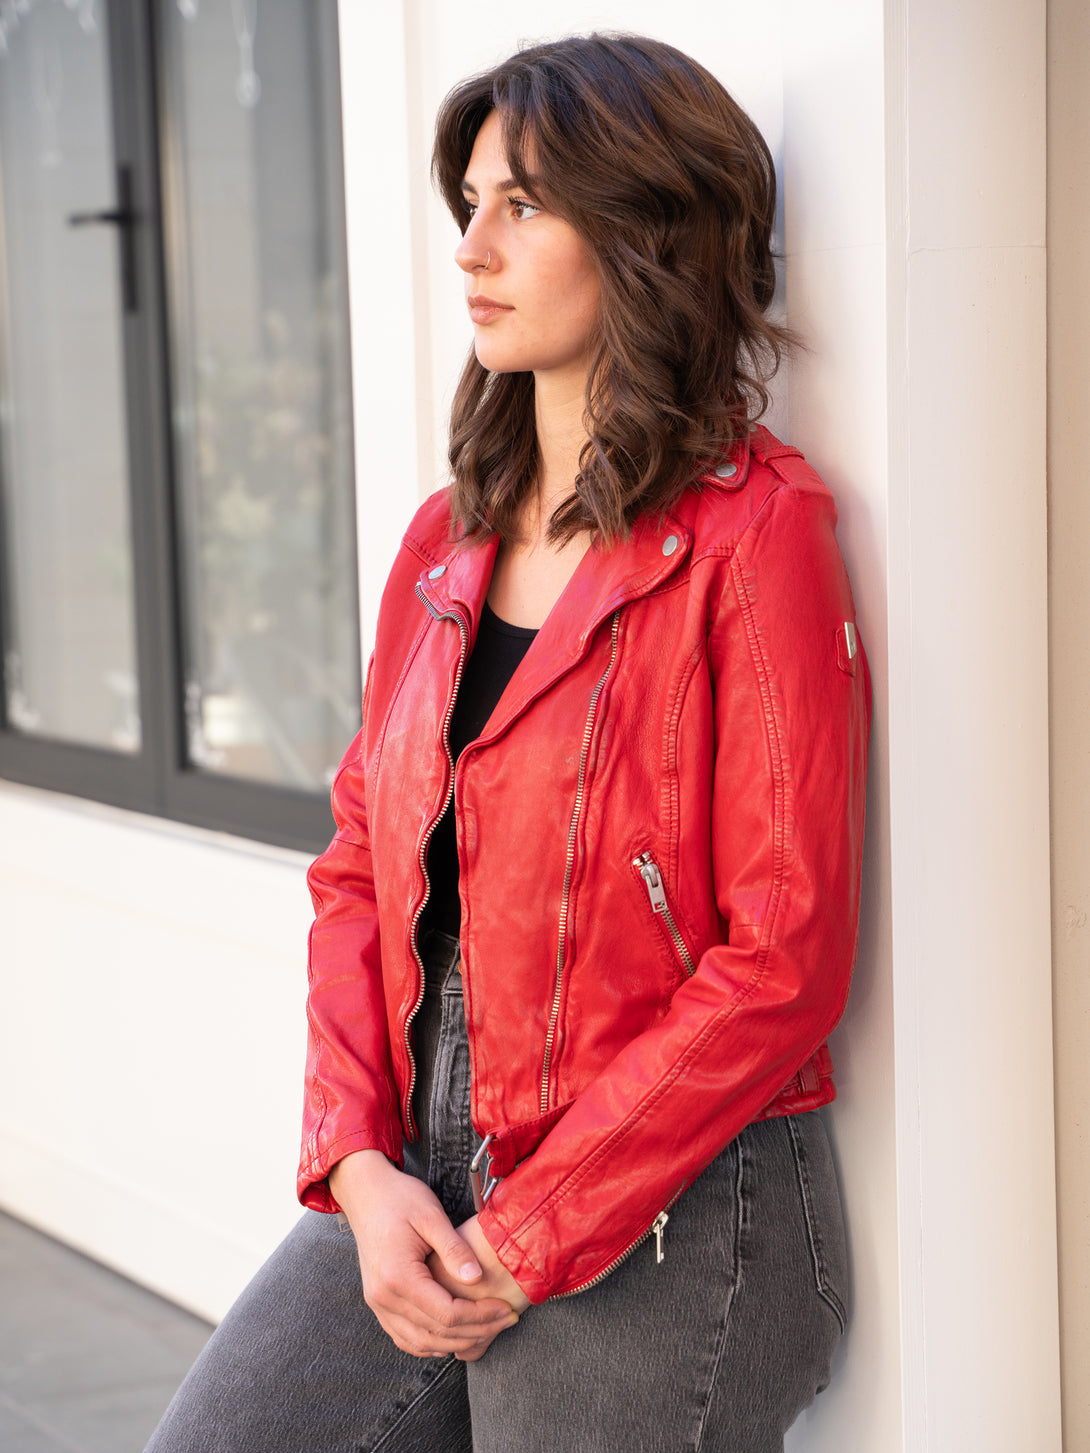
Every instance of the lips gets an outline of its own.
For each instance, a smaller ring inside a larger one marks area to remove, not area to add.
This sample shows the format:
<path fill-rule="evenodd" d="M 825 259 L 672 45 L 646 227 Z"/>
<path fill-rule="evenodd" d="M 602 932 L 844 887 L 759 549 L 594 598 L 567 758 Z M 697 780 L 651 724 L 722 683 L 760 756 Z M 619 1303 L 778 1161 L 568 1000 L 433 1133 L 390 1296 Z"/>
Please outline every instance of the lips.
<path fill-rule="evenodd" d="M 468 297 L 467 302 L 471 319 L 476 324 L 488 324 L 502 315 L 515 310 L 510 306 L 503 304 L 484 295 L 475 294 Z"/>

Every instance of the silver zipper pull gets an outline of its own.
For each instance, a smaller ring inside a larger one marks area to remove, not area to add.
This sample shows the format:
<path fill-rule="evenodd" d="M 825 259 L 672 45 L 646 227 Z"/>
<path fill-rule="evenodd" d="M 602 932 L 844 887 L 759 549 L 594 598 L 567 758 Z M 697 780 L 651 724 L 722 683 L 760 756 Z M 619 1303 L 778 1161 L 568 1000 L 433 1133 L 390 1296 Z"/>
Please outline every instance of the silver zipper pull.
<path fill-rule="evenodd" d="M 667 911 L 667 903 L 660 871 L 650 853 L 646 853 L 633 860 L 638 869 L 647 889 L 653 911 L 660 914 Z"/>
<path fill-rule="evenodd" d="M 663 1235 L 666 1224 L 669 1218 L 665 1210 L 662 1210 L 652 1224 L 652 1229 L 655 1239 L 656 1264 L 661 1264 L 664 1260 Z"/>

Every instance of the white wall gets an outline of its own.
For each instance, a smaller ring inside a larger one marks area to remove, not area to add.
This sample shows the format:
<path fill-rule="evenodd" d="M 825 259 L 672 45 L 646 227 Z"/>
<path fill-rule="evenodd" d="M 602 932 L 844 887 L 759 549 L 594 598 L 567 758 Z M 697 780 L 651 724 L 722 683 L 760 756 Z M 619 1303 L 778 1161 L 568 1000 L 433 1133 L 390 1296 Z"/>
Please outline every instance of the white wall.
<path fill-rule="evenodd" d="M 294 1177 L 304 1044 L 305 942 L 310 913 L 301 855 L 26 788 L 0 787 L 0 892 L 4 1001 L 0 1030 L 0 1205 L 206 1316 L 218 1317 L 261 1259 L 295 1220 Z"/>
<path fill-rule="evenodd" d="M 1041 0 L 886 0 L 700 3 L 583 5 L 517 0 L 478 25 L 439 0 L 377 6 L 341 0 L 364 636 L 402 523 L 441 473 L 442 414 L 469 333 L 451 253 L 456 233 L 426 189 L 429 122 L 446 87 L 530 38 L 598 24 L 647 30 L 696 53 L 750 106 L 783 163 L 789 321 L 809 336 L 778 414 L 833 487 L 876 687 L 866 895 L 856 989 L 834 1046 L 841 1095 L 830 1116 L 844 1186 L 855 1279 L 855 1313 L 836 1380 L 790 1437 L 793 1453 L 1035 1453 L 1058 1448 L 1049 1039 L 1043 425 L 1043 17 Z M 0 1072 L 0 1127 L 6 1125 L 0 1200 L 213 1313 L 292 1214 L 281 1196 L 294 1164 L 305 909 L 299 861 L 6 788 L 0 791 L 0 929 L 22 968 L 20 1030 L 8 1030 Z M 136 995 L 163 1037 L 142 1046 L 125 1008 Z M 142 1073 L 122 1087 L 114 1060 L 123 1047 L 143 1056 Z M 139 1223 L 166 1216 L 158 1253 Z M 37 1026 L 47 1027 L 48 1073 L 42 1082 Z M 110 1130 L 133 1084 L 123 1138 Z M 247 1026 L 247 1043 L 219 1025 Z"/>

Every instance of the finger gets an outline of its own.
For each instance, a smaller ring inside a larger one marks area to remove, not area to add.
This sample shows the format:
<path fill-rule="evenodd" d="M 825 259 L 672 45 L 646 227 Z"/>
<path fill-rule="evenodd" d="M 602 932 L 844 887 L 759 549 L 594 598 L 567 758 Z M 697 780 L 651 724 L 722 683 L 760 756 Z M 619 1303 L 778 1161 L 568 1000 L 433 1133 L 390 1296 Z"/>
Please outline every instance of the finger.
<path fill-rule="evenodd" d="M 454 1295 L 431 1276 L 426 1266 L 417 1264 L 395 1283 L 390 1284 L 390 1289 L 405 1304 L 398 1309 L 405 1313 L 408 1305 L 417 1308 L 421 1323 L 438 1328 L 466 1330 L 472 1326 L 486 1330 L 505 1321 L 513 1314 L 509 1304 L 496 1296 L 473 1299 Z"/>
<path fill-rule="evenodd" d="M 454 1353 L 455 1359 L 466 1363 L 471 1363 L 480 1360 L 485 1354 L 494 1339 L 482 1339 L 476 1343 L 469 1349 Z"/>
<path fill-rule="evenodd" d="M 460 1283 L 473 1284 L 481 1279 L 483 1270 L 472 1249 L 441 1210 L 437 1208 L 437 1214 L 428 1216 L 417 1223 L 416 1228 L 437 1256 L 448 1274 Z"/>
<path fill-rule="evenodd" d="M 482 1336 L 473 1336 L 451 1333 L 432 1333 L 401 1317 L 379 1318 L 384 1329 L 394 1342 L 404 1351 L 416 1357 L 436 1357 L 481 1354 L 493 1339 L 493 1333 L 487 1333 Z"/>
<path fill-rule="evenodd" d="M 441 1356 L 467 1351 L 478 1345 L 480 1338 L 458 1334 L 430 1332 L 407 1319 L 395 1316 L 379 1318 L 383 1328 L 402 1349 L 415 1356 Z"/>
<path fill-rule="evenodd" d="M 440 1339 L 454 1338 L 469 1341 L 492 1337 L 517 1321 L 517 1317 L 505 1303 L 496 1303 L 494 1314 L 481 1315 L 478 1304 L 453 1299 L 448 1307 L 438 1309 L 435 1315 L 422 1318 L 418 1307 L 410 1308 L 403 1304 L 399 1309 L 407 1321 L 411 1321 L 422 1333 Z"/>
<path fill-rule="evenodd" d="M 470 1348 L 454 1353 L 456 1359 L 465 1362 L 474 1362 L 481 1359 L 501 1333 L 517 1323 L 517 1317 L 512 1321 L 508 1322 L 498 1330 L 480 1338 Z"/>
<path fill-rule="evenodd" d="M 473 1340 L 467 1347 L 455 1350 L 453 1354 L 457 1361 L 474 1362 L 481 1358 L 500 1334 L 498 1330 Z"/>
<path fill-rule="evenodd" d="M 435 1283 L 425 1286 L 415 1282 L 405 1286 L 385 1286 L 372 1289 L 366 1300 L 380 1320 L 396 1317 L 423 1336 L 452 1336 L 462 1339 L 472 1339 L 493 1334 L 518 1319 L 506 1302 L 493 1298 L 478 1302 L 452 1297 Z"/>

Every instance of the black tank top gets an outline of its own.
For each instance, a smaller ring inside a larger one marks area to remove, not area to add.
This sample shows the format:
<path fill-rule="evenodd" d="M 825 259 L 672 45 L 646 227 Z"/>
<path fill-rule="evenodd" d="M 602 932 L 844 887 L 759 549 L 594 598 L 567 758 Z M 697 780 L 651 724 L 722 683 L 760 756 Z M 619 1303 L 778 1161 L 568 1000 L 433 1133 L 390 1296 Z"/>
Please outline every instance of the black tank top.
<path fill-rule="evenodd" d="M 455 763 L 465 746 L 482 733 L 506 687 L 536 635 L 536 630 L 512 625 L 498 618 L 485 602 L 475 645 L 464 670 L 450 726 L 450 749 Z M 432 928 L 458 937 L 460 926 L 459 873 L 453 796 L 430 839 L 427 857 L 430 894 L 419 928 L 419 937 Z"/>

